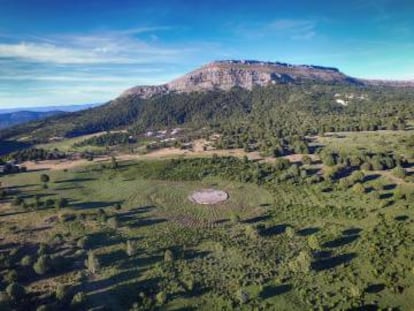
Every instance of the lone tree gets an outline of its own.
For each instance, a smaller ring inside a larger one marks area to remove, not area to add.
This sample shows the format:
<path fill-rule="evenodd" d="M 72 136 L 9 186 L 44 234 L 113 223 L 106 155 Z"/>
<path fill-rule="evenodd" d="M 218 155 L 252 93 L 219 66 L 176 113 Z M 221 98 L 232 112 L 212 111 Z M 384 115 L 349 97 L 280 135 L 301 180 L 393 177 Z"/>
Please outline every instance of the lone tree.
<path fill-rule="evenodd" d="M 88 271 L 94 274 L 100 269 L 100 264 L 98 259 L 93 251 L 89 251 L 88 253 L 88 257 L 86 261 L 86 264 Z"/>
<path fill-rule="evenodd" d="M 117 169 L 118 167 L 118 163 L 114 155 L 113 157 L 112 155 L 111 160 L 111 165 L 112 169 Z"/>
<path fill-rule="evenodd" d="M 49 188 L 48 187 L 47 183 L 50 181 L 50 177 L 46 174 L 41 174 L 40 177 L 40 179 L 43 184 L 43 188 L 45 189 Z"/>
<path fill-rule="evenodd" d="M 137 242 L 135 241 L 127 240 L 126 247 L 126 252 L 128 256 L 134 256 L 137 252 Z"/>
<path fill-rule="evenodd" d="M 165 251 L 164 256 L 164 261 L 167 262 L 173 262 L 174 260 L 174 255 L 172 251 L 168 249 L 168 250 Z"/>

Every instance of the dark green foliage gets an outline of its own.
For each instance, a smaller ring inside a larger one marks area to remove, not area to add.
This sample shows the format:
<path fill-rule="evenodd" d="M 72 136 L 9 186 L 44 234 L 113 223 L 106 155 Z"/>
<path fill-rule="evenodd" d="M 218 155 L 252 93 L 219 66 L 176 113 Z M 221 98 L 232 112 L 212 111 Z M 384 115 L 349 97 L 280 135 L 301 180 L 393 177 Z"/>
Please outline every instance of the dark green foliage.
<path fill-rule="evenodd" d="M 108 133 L 90 138 L 83 141 L 74 145 L 76 147 L 89 146 L 87 145 L 96 146 L 112 146 L 122 144 L 136 143 L 136 139 L 131 136 L 131 134 L 127 133 L 119 132 L 115 132 L 117 133 Z"/>
<path fill-rule="evenodd" d="M 172 251 L 168 249 L 168 251 L 167 249 L 164 253 L 164 261 L 167 262 L 173 262 L 174 260 L 174 255 Z"/>
<path fill-rule="evenodd" d="M 40 178 L 41 182 L 45 183 L 49 182 L 50 178 L 47 174 L 41 174 Z"/>
<path fill-rule="evenodd" d="M 303 136 L 338 131 L 352 131 L 405 128 L 406 120 L 413 117 L 413 107 L 409 104 L 414 97 L 414 92 L 410 89 L 398 89 L 382 87 L 369 87 L 329 84 L 313 82 L 298 85 L 286 84 L 255 88 L 251 91 L 235 88 L 227 92 L 222 91 L 198 92 L 186 94 L 171 94 L 164 96 L 156 96 L 146 100 L 133 96 L 120 97 L 105 105 L 84 111 L 59 116 L 7 129 L 0 133 L 0 140 L 30 133 L 34 133 L 33 141 L 45 141 L 52 136 L 61 136 L 70 137 L 114 129 L 124 126 L 134 126 L 135 132 L 139 133 L 151 128 L 162 128 L 185 124 L 199 127 L 210 126 L 224 135 L 221 142 L 222 147 L 246 147 L 277 155 L 295 151 L 306 153 L 309 149 Z M 355 100 L 347 106 L 336 104 L 333 99 L 337 93 L 350 93 L 364 95 L 365 100 Z"/>
<path fill-rule="evenodd" d="M 89 251 L 88 253 L 88 257 L 85 264 L 87 268 L 90 273 L 94 274 L 98 272 L 100 268 L 100 263 L 98 259 L 93 251 Z"/>
<path fill-rule="evenodd" d="M 26 149 L 14 152 L 10 154 L 6 157 L 8 160 L 12 160 L 16 162 L 17 163 L 19 163 L 27 161 L 32 161 L 53 160 L 62 159 L 66 158 L 66 154 L 57 150 L 49 151 L 44 149 L 34 148 L 29 148 L 31 149 Z"/>
<path fill-rule="evenodd" d="M 71 302 L 71 306 L 75 307 L 73 308 L 78 308 L 80 309 L 85 305 L 87 301 L 87 297 L 85 293 L 83 292 L 79 292 L 74 295 L 72 300 Z"/>
<path fill-rule="evenodd" d="M 51 270 L 51 261 L 49 256 L 47 255 L 41 255 L 38 259 L 33 266 L 33 270 L 38 274 L 41 275 L 43 275 L 47 273 Z"/>
<path fill-rule="evenodd" d="M 64 208 L 68 206 L 69 203 L 67 199 L 65 198 L 59 198 L 56 203 L 56 207 L 60 209 L 60 208 Z"/>
<path fill-rule="evenodd" d="M 7 294 L 13 299 L 17 301 L 18 301 L 24 298 L 26 294 L 25 288 L 19 284 L 15 282 L 13 283 L 11 283 L 6 289 Z"/>

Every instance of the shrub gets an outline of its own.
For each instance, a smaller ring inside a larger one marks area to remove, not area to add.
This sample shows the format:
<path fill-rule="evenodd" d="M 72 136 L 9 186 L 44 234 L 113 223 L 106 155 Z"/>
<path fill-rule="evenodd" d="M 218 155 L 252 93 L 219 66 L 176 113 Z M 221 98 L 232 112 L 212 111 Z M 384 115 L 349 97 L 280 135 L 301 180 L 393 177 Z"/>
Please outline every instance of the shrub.
<path fill-rule="evenodd" d="M 170 250 L 166 250 L 164 254 L 164 261 L 167 262 L 173 262 L 174 260 L 174 255 L 172 251 Z"/>
<path fill-rule="evenodd" d="M 21 206 L 24 202 L 24 201 L 21 197 L 17 196 L 16 196 L 11 203 L 13 207 L 14 206 Z"/>
<path fill-rule="evenodd" d="M 314 235 L 312 235 L 308 237 L 307 241 L 308 245 L 312 250 L 316 250 L 320 248 L 320 244 L 318 238 Z"/>
<path fill-rule="evenodd" d="M 33 266 L 33 270 L 34 270 L 36 274 L 43 275 L 50 271 L 50 259 L 48 255 L 41 255 Z"/>
<path fill-rule="evenodd" d="M 40 176 L 40 180 L 42 183 L 46 183 L 50 181 L 50 177 L 46 174 L 41 174 Z"/>
<path fill-rule="evenodd" d="M 62 301 L 66 300 L 68 298 L 70 287 L 66 285 L 58 285 L 55 292 L 55 296 L 57 300 Z"/>
<path fill-rule="evenodd" d="M 312 164 L 312 160 L 310 156 L 306 155 L 305 154 L 302 158 L 302 160 L 303 164 L 310 165 Z"/>
<path fill-rule="evenodd" d="M 396 166 L 392 171 L 392 173 L 395 177 L 402 178 L 402 179 L 406 177 L 407 173 L 405 169 L 404 168 L 400 166 Z"/>
<path fill-rule="evenodd" d="M 33 258 L 29 255 L 27 255 L 22 258 L 20 263 L 22 264 L 20 265 L 27 267 L 27 266 L 31 266 L 33 263 Z"/>
<path fill-rule="evenodd" d="M 19 284 L 15 282 L 14 282 L 7 286 L 6 291 L 9 296 L 10 297 L 15 300 L 20 300 L 24 298 L 26 294 L 25 288 Z"/>
<path fill-rule="evenodd" d="M 37 252 L 37 253 L 39 256 L 42 255 L 47 254 L 48 250 L 48 246 L 46 244 L 42 243 L 39 246 L 39 248 Z"/>
<path fill-rule="evenodd" d="M 88 253 L 88 257 L 86 261 L 86 266 L 89 272 L 94 274 L 98 272 L 100 268 L 100 263 L 98 259 L 93 251 L 89 251 Z"/>
<path fill-rule="evenodd" d="M 88 246 L 89 239 L 88 236 L 83 236 L 85 237 L 81 237 L 77 242 L 77 245 L 79 248 L 86 249 Z"/>
<path fill-rule="evenodd" d="M 86 304 L 87 298 L 86 294 L 83 292 L 77 292 L 79 293 L 75 294 L 71 302 L 71 305 L 75 307 L 80 307 Z"/>
<path fill-rule="evenodd" d="M 371 163 L 367 162 L 365 162 L 361 165 L 361 169 L 366 171 L 370 171 L 373 170 Z"/>
<path fill-rule="evenodd" d="M 356 193 L 362 194 L 365 193 L 366 190 L 364 186 L 360 183 L 356 183 L 352 188 L 352 190 Z"/>
<path fill-rule="evenodd" d="M 107 224 L 110 228 L 115 229 L 117 229 L 119 226 L 119 221 L 117 217 L 115 216 L 113 217 L 112 217 L 107 220 Z"/>
<path fill-rule="evenodd" d="M 114 206 L 115 210 L 121 210 L 122 208 L 122 207 L 121 203 L 116 203 Z"/>
<path fill-rule="evenodd" d="M 59 198 L 56 203 L 56 207 L 60 209 L 60 208 L 64 208 L 68 206 L 68 200 L 65 198 Z"/>
<path fill-rule="evenodd" d="M 132 256 L 136 255 L 137 251 L 137 242 L 135 241 L 127 240 L 126 245 L 126 252 L 128 256 Z"/>
<path fill-rule="evenodd" d="M 18 279 L 18 275 L 16 270 L 9 270 L 4 277 L 5 281 L 7 281 L 9 283 L 16 282 Z"/>
<path fill-rule="evenodd" d="M 161 305 L 165 304 L 165 303 L 167 300 L 167 294 L 163 291 L 159 292 L 156 296 L 156 299 L 157 303 Z"/>

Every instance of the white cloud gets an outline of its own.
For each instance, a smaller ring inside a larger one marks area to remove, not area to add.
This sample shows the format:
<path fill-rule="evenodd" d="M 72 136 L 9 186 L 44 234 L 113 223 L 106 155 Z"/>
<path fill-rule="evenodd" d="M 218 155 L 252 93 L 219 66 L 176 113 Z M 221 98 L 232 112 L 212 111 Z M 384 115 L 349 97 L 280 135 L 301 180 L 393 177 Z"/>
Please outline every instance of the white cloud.
<path fill-rule="evenodd" d="M 174 48 L 169 48 L 155 44 L 153 39 L 155 35 L 153 32 L 170 29 L 170 27 L 146 27 L 144 28 L 135 28 L 124 30 L 107 31 L 96 33 L 81 35 L 75 34 L 53 35 L 45 37 L 31 36 L 25 36 L 23 41 L 16 42 L 0 43 L 0 58 L 10 58 L 19 60 L 44 63 L 67 64 L 99 64 L 103 63 L 120 64 L 130 64 L 149 63 L 158 61 L 172 61 L 186 53 L 194 52 L 194 49 L 184 48 L 180 47 Z M 151 44 L 135 37 L 136 35 L 149 32 Z"/>

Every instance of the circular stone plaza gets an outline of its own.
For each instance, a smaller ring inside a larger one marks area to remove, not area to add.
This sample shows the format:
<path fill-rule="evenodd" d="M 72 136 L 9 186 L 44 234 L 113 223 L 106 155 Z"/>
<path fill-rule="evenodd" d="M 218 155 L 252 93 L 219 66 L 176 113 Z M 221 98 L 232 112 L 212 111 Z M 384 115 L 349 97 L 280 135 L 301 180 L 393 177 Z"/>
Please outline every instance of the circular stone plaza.
<path fill-rule="evenodd" d="M 223 191 L 214 189 L 202 189 L 200 190 L 195 191 L 187 198 L 194 203 L 206 205 L 212 205 L 217 204 L 221 202 L 226 201 L 229 197 L 227 193 Z"/>

